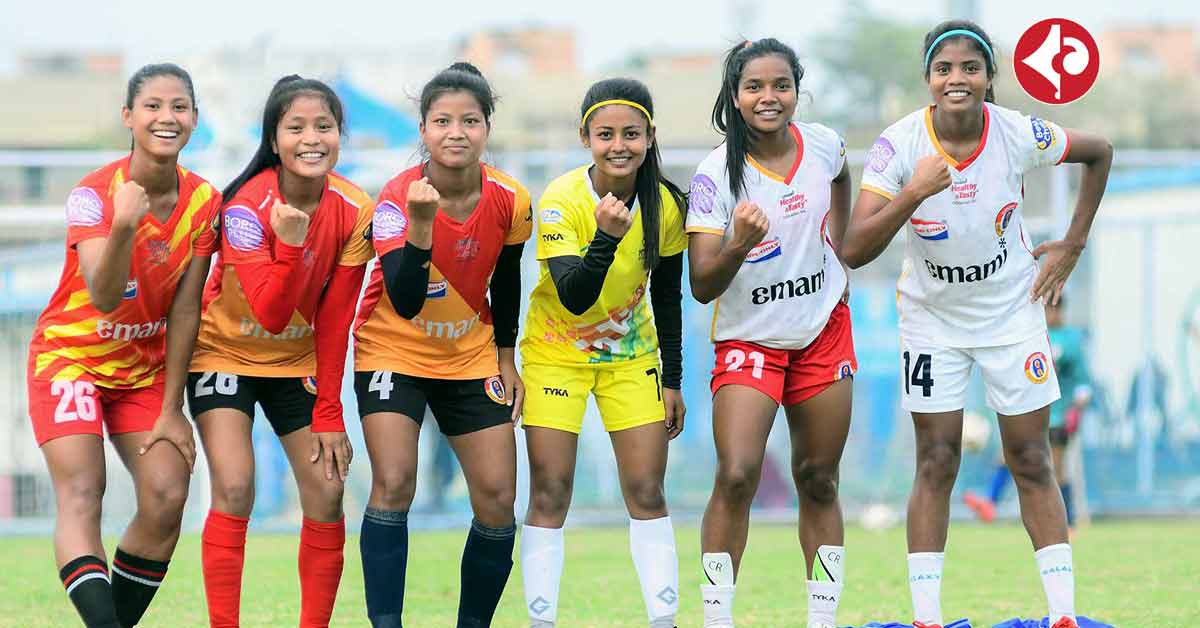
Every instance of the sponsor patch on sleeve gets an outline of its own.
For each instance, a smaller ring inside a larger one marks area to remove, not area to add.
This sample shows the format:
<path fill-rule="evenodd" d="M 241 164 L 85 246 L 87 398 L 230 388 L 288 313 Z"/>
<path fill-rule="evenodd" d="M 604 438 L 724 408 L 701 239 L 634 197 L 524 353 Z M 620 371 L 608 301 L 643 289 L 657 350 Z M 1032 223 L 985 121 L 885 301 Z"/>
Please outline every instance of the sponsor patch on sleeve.
<path fill-rule="evenodd" d="M 244 206 L 233 206 L 226 209 L 223 216 L 224 234 L 226 239 L 234 249 L 246 252 L 257 250 L 263 244 L 265 236 L 263 227 L 256 213 Z"/>
<path fill-rule="evenodd" d="M 715 204 L 717 193 L 715 182 L 708 175 L 698 173 L 691 180 L 688 202 L 689 206 L 689 212 L 702 215 L 706 215 L 711 213 Z"/>
<path fill-rule="evenodd" d="M 66 216 L 68 225 L 85 227 L 99 225 L 103 219 L 103 202 L 97 193 L 90 187 L 78 187 L 71 192 L 68 198 L 66 206 Z"/>
<path fill-rule="evenodd" d="M 390 201 L 383 201 L 376 206 L 372 222 L 373 237 L 378 240 L 385 240 L 402 236 L 407 232 L 408 220 L 400 208 Z"/>
<path fill-rule="evenodd" d="M 884 136 L 880 136 L 872 146 L 868 153 L 866 163 L 867 168 L 877 173 L 881 173 L 885 170 L 896 153 L 895 149 L 891 142 Z"/>
<path fill-rule="evenodd" d="M 1034 116 L 1031 120 L 1032 134 L 1038 149 L 1044 151 L 1053 145 L 1055 141 L 1055 134 L 1052 127 L 1043 120 Z"/>

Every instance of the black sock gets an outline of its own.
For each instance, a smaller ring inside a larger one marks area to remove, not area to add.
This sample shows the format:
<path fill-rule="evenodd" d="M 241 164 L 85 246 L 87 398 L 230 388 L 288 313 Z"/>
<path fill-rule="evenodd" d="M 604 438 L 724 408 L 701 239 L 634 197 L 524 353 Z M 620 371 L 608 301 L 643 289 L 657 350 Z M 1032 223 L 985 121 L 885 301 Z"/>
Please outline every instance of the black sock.
<path fill-rule="evenodd" d="M 1068 525 L 1069 527 L 1073 527 L 1075 522 L 1075 514 L 1072 499 L 1072 485 L 1069 483 L 1060 484 L 1060 490 L 1065 506 Z"/>
<path fill-rule="evenodd" d="M 407 511 L 388 511 L 366 508 L 360 534 L 360 546 L 368 616 L 374 628 L 402 628 L 401 619 L 404 599 L 408 541 Z"/>
<path fill-rule="evenodd" d="M 85 625 L 89 628 L 119 628 L 108 577 L 108 569 L 104 560 L 92 555 L 85 555 L 70 561 L 60 571 L 60 578 L 69 596 Z"/>
<path fill-rule="evenodd" d="M 513 566 L 512 556 L 515 538 L 515 525 L 499 528 L 491 528 L 474 519 L 464 550 L 461 566 L 461 586 L 458 623 L 458 628 L 484 628 L 489 627 Z"/>
<path fill-rule="evenodd" d="M 119 621 L 123 627 L 128 628 L 138 624 L 166 575 L 169 561 L 158 561 L 129 554 L 118 547 L 115 553 L 112 568 L 112 595 Z"/>

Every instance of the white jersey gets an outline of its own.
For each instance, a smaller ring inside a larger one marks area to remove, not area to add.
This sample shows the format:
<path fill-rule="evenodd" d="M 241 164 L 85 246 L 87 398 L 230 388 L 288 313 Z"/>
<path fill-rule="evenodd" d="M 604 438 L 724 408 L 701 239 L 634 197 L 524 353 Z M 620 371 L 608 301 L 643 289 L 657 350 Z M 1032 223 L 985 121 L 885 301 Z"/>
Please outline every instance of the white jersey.
<path fill-rule="evenodd" d="M 1037 269 L 1022 219 L 1024 174 L 1032 169 L 1060 163 L 1067 153 L 1069 140 L 1061 126 L 985 102 L 983 138 L 974 154 L 960 163 L 947 155 L 936 138 L 932 123 L 932 107 L 916 111 L 887 128 L 870 149 L 861 187 L 892 200 L 911 179 L 918 159 L 940 153 L 951 165 L 951 186 L 921 203 L 906 228 L 906 253 L 898 288 L 898 306 L 901 335 L 909 339 L 957 348 L 996 346 L 1020 342 L 1046 330 L 1043 306 L 1029 301 Z"/>
<path fill-rule="evenodd" d="M 740 340 L 780 349 L 804 349 L 821 333 L 846 286 L 847 277 L 826 233 L 826 221 L 830 209 L 831 181 L 841 172 L 845 159 L 844 143 L 837 133 L 819 124 L 793 123 L 790 128 L 798 146 L 796 159 L 786 177 L 769 171 L 748 156 L 744 172 L 745 189 L 739 200 L 731 195 L 726 168 L 725 145 L 718 146 L 700 165 L 691 183 L 686 231 L 721 235 L 727 242 L 733 235 L 733 210 L 740 200 L 753 201 L 764 211 L 771 224 L 762 242 L 752 250 L 715 307 L 712 335 L 713 341 Z"/>

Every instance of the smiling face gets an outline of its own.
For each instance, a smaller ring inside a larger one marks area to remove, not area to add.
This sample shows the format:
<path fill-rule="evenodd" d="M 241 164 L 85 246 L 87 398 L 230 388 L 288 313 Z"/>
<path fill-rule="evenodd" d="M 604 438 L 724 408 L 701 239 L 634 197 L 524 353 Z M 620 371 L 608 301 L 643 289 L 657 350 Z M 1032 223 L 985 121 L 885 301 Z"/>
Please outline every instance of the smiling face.
<path fill-rule="evenodd" d="M 635 176 L 653 142 L 654 131 L 644 114 L 631 106 L 611 103 L 596 110 L 587 118 L 585 128 L 581 130 L 581 141 L 591 151 L 593 162 L 604 175 L 613 179 L 620 179 Z"/>
<path fill-rule="evenodd" d="M 947 111 L 963 111 L 982 107 L 990 82 L 987 60 L 983 53 L 966 38 L 962 36 L 946 40 L 932 57 L 926 78 L 933 101 L 938 108 Z"/>
<path fill-rule="evenodd" d="M 769 54 L 749 60 L 744 66 L 739 80 L 735 104 L 744 120 L 751 129 L 761 134 L 775 133 L 786 127 L 794 114 L 797 103 L 797 87 L 792 69 L 785 57 L 775 54 Z"/>
<path fill-rule="evenodd" d="M 294 98 L 284 112 L 276 129 L 276 134 L 272 147 L 280 159 L 281 165 L 289 172 L 303 178 L 312 179 L 323 177 L 336 166 L 340 147 L 340 131 L 337 121 L 324 97 L 311 93 L 301 93 Z"/>
<path fill-rule="evenodd" d="M 134 98 L 132 108 L 122 108 L 123 124 L 131 130 L 136 147 L 154 157 L 161 158 L 175 158 L 187 143 L 197 122 L 197 113 L 186 85 L 177 77 L 165 75 L 152 77 L 143 83 Z"/>
<path fill-rule="evenodd" d="M 419 128 L 422 141 L 428 150 L 433 161 L 448 168 L 464 168 L 478 163 L 485 148 L 489 134 L 489 126 L 481 105 L 470 91 L 452 91 L 445 93 L 433 100 Z"/>

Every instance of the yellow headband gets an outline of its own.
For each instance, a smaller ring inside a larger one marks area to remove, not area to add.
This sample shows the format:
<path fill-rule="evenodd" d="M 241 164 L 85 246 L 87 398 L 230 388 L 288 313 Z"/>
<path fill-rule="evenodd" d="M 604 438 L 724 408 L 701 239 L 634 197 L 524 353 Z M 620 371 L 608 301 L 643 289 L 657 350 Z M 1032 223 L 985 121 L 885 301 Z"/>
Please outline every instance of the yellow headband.
<path fill-rule="evenodd" d="M 620 99 L 611 99 L 598 102 L 593 105 L 586 111 L 582 117 L 580 125 L 581 130 L 585 127 L 587 119 L 599 108 L 609 105 L 617 104 L 629 106 L 638 110 L 644 114 L 652 127 L 653 123 L 652 117 L 646 108 L 640 104 L 632 101 Z"/>

